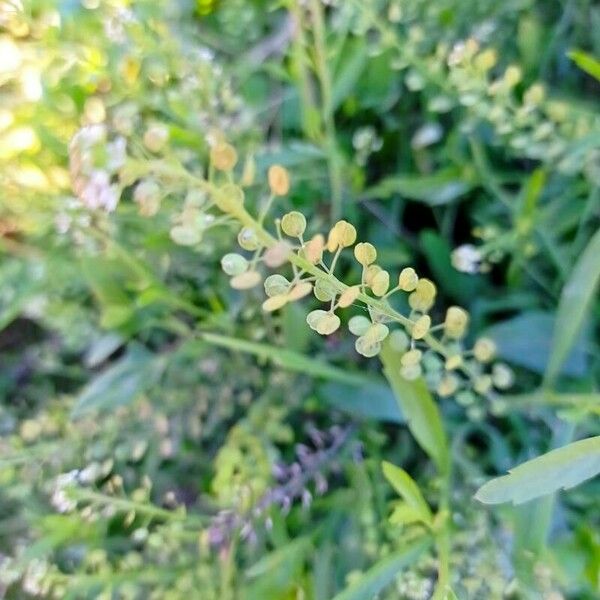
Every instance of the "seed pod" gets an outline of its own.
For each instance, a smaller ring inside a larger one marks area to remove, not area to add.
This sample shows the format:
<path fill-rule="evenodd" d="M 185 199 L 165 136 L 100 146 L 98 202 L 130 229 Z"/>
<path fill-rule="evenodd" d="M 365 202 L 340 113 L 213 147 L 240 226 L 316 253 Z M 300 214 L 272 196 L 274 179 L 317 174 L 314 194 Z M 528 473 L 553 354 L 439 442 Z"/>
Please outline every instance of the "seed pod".
<path fill-rule="evenodd" d="M 381 297 L 388 291 L 389 287 L 389 274 L 386 270 L 381 270 L 375 274 L 372 280 L 371 289 L 376 296 Z"/>
<path fill-rule="evenodd" d="M 363 337 L 364 337 L 375 342 L 381 342 L 388 336 L 389 332 L 389 328 L 385 324 L 381 323 L 373 323 L 365 333 Z"/>
<path fill-rule="evenodd" d="M 268 171 L 268 184 L 273 195 L 278 196 L 284 196 L 288 194 L 290 186 L 289 172 L 282 165 L 272 165 Z"/>
<path fill-rule="evenodd" d="M 327 314 L 327 311 L 320 309 L 309 312 L 306 318 L 306 321 L 310 328 L 316 331 L 317 325 L 320 320 Z"/>
<path fill-rule="evenodd" d="M 496 345 L 494 341 L 488 338 L 479 338 L 476 342 L 473 349 L 473 353 L 477 361 L 483 363 L 487 363 L 491 361 L 494 357 L 496 353 Z"/>
<path fill-rule="evenodd" d="M 373 282 L 374 277 L 383 269 L 379 266 L 374 264 L 368 267 L 365 272 L 365 282 L 367 286 L 371 287 Z"/>
<path fill-rule="evenodd" d="M 514 374 L 511 368 L 507 365 L 503 363 L 498 363 L 493 366 L 492 371 L 492 381 L 494 386 L 500 390 L 504 390 L 509 388 L 513 385 L 514 381 Z"/>
<path fill-rule="evenodd" d="M 338 301 L 338 306 L 342 308 L 346 308 L 354 303 L 360 293 L 360 286 L 356 285 L 348 288 L 342 293 Z"/>
<path fill-rule="evenodd" d="M 455 354 L 448 357 L 445 362 L 445 369 L 449 371 L 454 370 L 460 367 L 463 363 L 463 357 L 459 354 Z"/>
<path fill-rule="evenodd" d="M 150 126 L 143 135 L 143 142 L 144 146 L 153 153 L 157 153 L 161 151 L 167 142 L 169 135 L 169 131 L 165 125 L 158 123 Z"/>
<path fill-rule="evenodd" d="M 196 227 L 189 225 L 176 225 L 170 229 L 170 237 L 176 244 L 184 246 L 193 246 L 197 244 L 201 241 L 201 232 Z"/>
<path fill-rule="evenodd" d="M 240 254 L 232 253 L 228 253 L 221 258 L 221 265 L 222 269 L 227 275 L 236 276 L 246 272 L 249 265 L 247 259 Z"/>
<path fill-rule="evenodd" d="M 290 246 L 285 242 L 281 241 L 268 248 L 263 257 L 264 263 L 271 268 L 277 268 L 283 265 L 287 260 L 290 250 Z"/>
<path fill-rule="evenodd" d="M 447 397 L 453 395 L 457 391 L 459 383 L 458 379 L 455 375 L 451 374 L 445 374 L 442 378 L 437 387 L 437 393 L 443 397 Z"/>
<path fill-rule="evenodd" d="M 419 278 L 413 268 L 407 267 L 402 270 L 399 276 L 399 287 L 404 291 L 408 292 L 412 292 L 417 286 Z"/>
<path fill-rule="evenodd" d="M 389 342 L 393 350 L 397 352 L 405 352 L 409 346 L 409 339 L 407 335 L 404 330 L 397 329 L 391 332 Z"/>
<path fill-rule="evenodd" d="M 428 333 L 431 326 L 431 318 L 427 315 L 422 315 L 414 324 L 411 333 L 414 340 L 422 339 Z"/>
<path fill-rule="evenodd" d="M 283 276 L 279 274 L 273 274 L 266 278 L 264 282 L 264 287 L 266 295 L 270 297 L 287 294 L 290 286 L 289 281 Z"/>
<path fill-rule="evenodd" d="M 310 294 L 313 288 L 312 284 L 308 282 L 299 282 L 295 287 L 291 289 L 288 295 L 289 300 L 292 301 L 298 300 Z"/>
<path fill-rule="evenodd" d="M 228 183 L 217 189 L 213 195 L 213 200 L 216 206 L 225 213 L 234 213 L 243 205 L 244 199 L 244 192 L 240 187 L 234 184 Z"/>
<path fill-rule="evenodd" d="M 491 389 L 492 385 L 492 378 L 488 375 L 483 375 L 476 378 L 473 386 L 475 391 L 480 394 L 484 395 Z"/>
<path fill-rule="evenodd" d="M 283 232 L 290 237 L 301 237 L 306 228 L 306 219 L 303 214 L 297 211 L 293 211 L 284 215 L 281 221 L 281 227 Z"/>
<path fill-rule="evenodd" d="M 344 220 L 339 220 L 329 232 L 327 247 L 330 252 L 335 252 L 340 246 L 342 248 L 351 246 L 356 241 L 356 230 L 353 225 Z"/>
<path fill-rule="evenodd" d="M 421 360 L 422 356 L 422 351 L 417 349 L 412 349 L 414 350 L 410 350 L 403 355 L 400 360 L 402 366 L 413 366 L 419 364 Z"/>
<path fill-rule="evenodd" d="M 223 171 L 231 171 L 237 162 L 238 159 L 236 150 L 233 146 L 225 142 L 220 142 L 211 148 L 210 155 L 211 164 L 218 170 Z"/>
<path fill-rule="evenodd" d="M 423 278 L 424 279 L 419 279 L 414 292 L 411 293 L 409 297 L 409 304 L 412 309 L 424 312 L 428 311 L 433 305 L 437 291 L 435 285 L 429 279 Z"/>
<path fill-rule="evenodd" d="M 301 252 L 301 253 L 312 265 L 316 264 L 322 260 L 322 256 L 325 245 L 324 238 L 322 234 L 317 234 L 309 241 L 305 244 Z"/>
<path fill-rule="evenodd" d="M 453 339 L 460 339 L 465 335 L 469 320 L 469 316 L 467 312 L 461 308 L 456 306 L 452 306 L 447 309 L 444 325 L 444 331 L 447 336 Z"/>
<path fill-rule="evenodd" d="M 356 259 L 359 263 L 365 267 L 375 262 L 377 256 L 377 252 L 375 247 L 371 244 L 367 242 L 362 242 L 357 244 L 354 250 L 354 254 Z"/>
<path fill-rule="evenodd" d="M 286 305 L 289 299 L 287 295 L 283 294 L 279 295 L 273 296 L 263 302 L 262 307 L 265 312 L 272 312 L 281 308 Z"/>
<path fill-rule="evenodd" d="M 261 244 L 258 239 L 256 232 L 254 230 L 247 227 L 243 227 L 238 234 L 238 245 L 245 250 L 249 251 L 253 251 L 259 248 Z"/>
<path fill-rule="evenodd" d="M 312 329 L 323 335 L 328 335 L 336 331 L 340 325 L 340 320 L 338 316 L 333 313 L 321 310 L 315 310 L 307 315 L 307 322 Z"/>
<path fill-rule="evenodd" d="M 362 315 L 353 316 L 349 321 L 348 325 L 350 332 L 355 335 L 360 336 L 364 335 L 369 328 L 372 324 L 370 320 L 366 317 Z"/>
<path fill-rule="evenodd" d="M 370 358 L 375 356 L 380 353 L 381 347 L 381 343 L 376 341 L 371 340 L 364 336 L 360 336 L 355 343 L 355 348 L 358 353 L 365 357 Z"/>
<path fill-rule="evenodd" d="M 413 381 L 421 377 L 423 372 L 420 364 L 416 364 L 414 365 L 402 366 L 400 370 L 400 374 L 408 381 Z"/>
<path fill-rule="evenodd" d="M 334 299 L 337 293 L 337 289 L 331 282 L 324 280 L 317 280 L 316 284 L 315 282 L 314 294 L 317 299 L 323 302 L 328 302 Z"/>
<path fill-rule="evenodd" d="M 261 276 L 259 272 L 255 271 L 248 271 L 234 277 L 230 280 L 230 284 L 232 288 L 236 289 L 241 290 L 249 289 L 259 284 L 261 280 Z"/>

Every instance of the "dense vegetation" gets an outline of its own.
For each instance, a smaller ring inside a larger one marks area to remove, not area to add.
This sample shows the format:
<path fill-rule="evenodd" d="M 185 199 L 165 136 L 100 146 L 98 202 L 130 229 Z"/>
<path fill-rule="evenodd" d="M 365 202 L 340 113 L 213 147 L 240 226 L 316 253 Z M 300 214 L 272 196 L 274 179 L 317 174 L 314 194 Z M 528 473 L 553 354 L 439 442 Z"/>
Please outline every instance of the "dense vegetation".
<path fill-rule="evenodd" d="M 590 599 L 600 595 L 600 397 L 600 7 L 590 0 L 67 0 L 1 0 L 0 22 L 0 598 L 267 600 Z"/>

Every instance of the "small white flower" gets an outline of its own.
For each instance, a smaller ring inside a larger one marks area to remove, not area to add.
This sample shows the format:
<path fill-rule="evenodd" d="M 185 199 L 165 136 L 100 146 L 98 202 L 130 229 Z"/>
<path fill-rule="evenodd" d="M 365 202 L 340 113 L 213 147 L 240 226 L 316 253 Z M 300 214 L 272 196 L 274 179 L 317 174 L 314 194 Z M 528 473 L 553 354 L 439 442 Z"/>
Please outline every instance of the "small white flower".
<path fill-rule="evenodd" d="M 455 249 L 452 253 L 451 260 L 453 267 L 459 271 L 472 274 L 479 272 L 482 259 L 482 254 L 478 248 L 471 244 L 464 244 Z"/>

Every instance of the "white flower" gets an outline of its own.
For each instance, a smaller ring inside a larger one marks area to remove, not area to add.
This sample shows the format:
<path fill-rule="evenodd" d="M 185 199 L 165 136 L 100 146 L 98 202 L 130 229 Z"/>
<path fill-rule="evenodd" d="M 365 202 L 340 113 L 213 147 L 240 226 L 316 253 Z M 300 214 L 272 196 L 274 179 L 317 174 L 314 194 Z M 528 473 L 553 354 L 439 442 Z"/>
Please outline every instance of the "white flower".
<path fill-rule="evenodd" d="M 451 260 L 453 267 L 459 271 L 472 274 L 479 272 L 482 259 L 482 254 L 478 248 L 471 244 L 464 244 L 455 249 L 452 253 Z"/>

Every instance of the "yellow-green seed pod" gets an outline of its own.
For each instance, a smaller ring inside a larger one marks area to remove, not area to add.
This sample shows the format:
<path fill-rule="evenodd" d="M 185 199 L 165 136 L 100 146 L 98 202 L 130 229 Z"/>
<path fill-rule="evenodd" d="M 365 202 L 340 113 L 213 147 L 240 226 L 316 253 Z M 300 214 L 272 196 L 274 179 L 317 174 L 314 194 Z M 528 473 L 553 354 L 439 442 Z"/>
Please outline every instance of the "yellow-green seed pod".
<path fill-rule="evenodd" d="M 338 302 L 338 307 L 345 308 L 353 304 L 358 297 L 360 293 L 360 286 L 356 285 L 348 288 L 340 295 Z"/>
<path fill-rule="evenodd" d="M 235 289 L 243 290 L 252 288 L 261 283 L 261 276 L 259 272 L 255 271 L 248 271 L 232 278 L 230 282 L 231 287 Z"/>
<path fill-rule="evenodd" d="M 456 339 L 460 339 L 465 336 L 469 320 L 469 315 L 465 310 L 457 306 L 452 306 L 447 309 L 444 324 L 444 332 L 449 338 Z"/>
<path fill-rule="evenodd" d="M 241 274 L 247 271 L 249 265 L 247 259 L 240 254 L 232 253 L 228 253 L 221 258 L 221 265 L 222 269 L 227 275 L 236 276 Z"/>
<path fill-rule="evenodd" d="M 268 171 L 268 183 L 272 194 L 276 196 L 284 196 L 288 194 L 290 187 L 290 180 L 288 171 L 282 165 L 272 165 Z"/>
<path fill-rule="evenodd" d="M 504 390 L 509 388 L 513 385 L 514 381 L 514 374 L 511 368 L 507 365 L 503 363 L 498 363 L 493 366 L 492 371 L 492 381 L 494 386 L 500 390 Z"/>
<path fill-rule="evenodd" d="M 489 71 L 490 69 L 494 67 L 497 61 L 497 54 L 495 50 L 490 48 L 483 51 L 476 56 L 474 61 L 475 65 L 480 71 L 485 72 Z"/>
<path fill-rule="evenodd" d="M 220 142 L 211 148 L 210 157 L 211 162 L 215 169 L 226 172 L 231 171 L 237 162 L 238 159 L 236 150 L 233 146 L 225 142 Z"/>
<path fill-rule="evenodd" d="M 377 252 L 375 247 L 371 244 L 367 242 L 362 242 L 357 244 L 354 250 L 354 254 L 356 259 L 359 263 L 365 267 L 375 262 L 377 256 Z"/>
<path fill-rule="evenodd" d="M 372 292 L 376 296 L 381 297 L 385 295 L 389 288 L 389 274 L 386 270 L 381 270 L 375 274 L 372 280 L 371 287 Z"/>
<path fill-rule="evenodd" d="M 400 370 L 400 373 L 403 378 L 409 381 L 413 381 L 417 379 L 422 376 L 422 368 L 420 364 L 416 364 L 414 365 L 403 365 Z"/>
<path fill-rule="evenodd" d="M 365 274 L 365 282 L 367 286 L 371 287 L 373 282 L 373 278 L 383 269 L 378 265 L 374 264 L 366 268 Z"/>
<path fill-rule="evenodd" d="M 361 336 L 356 340 L 355 344 L 355 348 L 357 353 L 368 358 L 376 356 L 380 352 L 381 348 L 381 343 L 370 339 L 365 336 Z"/>
<path fill-rule="evenodd" d="M 405 353 L 401 358 L 401 362 L 402 366 L 412 366 L 417 365 L 420 363 L 422 356 L 422 351 L 418 349 L 413 349 Z"/>
<path fill-rule="evenodd" d="M 424 312 L 428 311 L 433 305 L 437 291 L 435 285 L 429 279 L 423 278 L 418 281 L 415 291 L 410 294 L 409 299 L 409 304 L 412 309 Z"/>
<path fill-rule="evenodd" d="M 402 270 L 399 276 L 399 280 L 398 284 L 401 290 L 408 292 L 414 291 L 417 286 L 419 279 L 414 269 L 410 267 L 407 267 Z"/>
<path fill-rule="evenodd" d="M 284 294 L 285 295 L 279 295 L 273 296 L 269 298 L 263 302 L 262 307 L 265 312 L 272 312 L 281 308 L 287 304 L 289 300 L 288 296 Z"/>
<path fill-rule="evenodd" d="M 488 338 L 481 338 L 477 340 L 473 349 L 473 353 L 477 361 L 483 363 L 487 363 L 491 361 L 494 357 L 496 353 L 496 345 L 494 341 Z"/>
<path fill-rule="evenodd" d="M 312 284 L 309 282 L 300 282 L 291 289 L 288 294 L 289 301 L 295 301 L 300 299 L 310 294 L 313 288 Z"/>
<path fill-rule="evenodd" d="M 307 322 L 312 329 L 323 335 L 328 335 L 336 331 L 340 325 L 340 319 L 333 313 L 321 310 L 314 310 L 307 317 Z"/>
<path fill-rule="evenodd" d="M 505 84 L 509 87 L 513 87 L 521 81 L 522 77 L 522 73 L 521 68 L 515 65 L 510 65 L 504 73 L 503 80 Z"/>
<path fill-rule="evenodd" d="M 411 334 L 414 340 L 422 339 L 428 333 L 431 326 L 431 318 L 427 315 L 423 315 L 415 322 L 412 328 Z"/>
<path fill-rule="evenodd" d="M 323 302 L 328 302 L 334 299 L 337 293 L 336 287 L 330 282 L 326 280 L 317 280 L 315 284 L 314 290 L 314 294 L 317 299 Z"/>
<path fill-rule="evenodd" d="M 350 332 L 355 335 L 360 336 L 364 335 L 369 328 L 370 328 L 372 324 L 370 320 L 366 316 L 360 315 L 356 315 L 349 320 L 348 325 Z"/>
<path fill-rule="evenodd" d="M 458 379 L 455 375 L 451 374 L 447 374 L 442 377 L 439 383 L 436 390 L 438 394 L 442 397 L 447 397 L 453 395 L 457 391 L 459 383 Z"/>
<path fill-rule="evenodd" d="M 199 243 L 202 237 L 200 230 L 192 225 L 175 225 L 170 230 L 170 237 L 176 244 L 184 246 L 193 246 Z"/>
<path fill-rule="evenodd" d="M 287 235 L 291 237 L 298 237 L 302 236 L 306 228 L 306 219 L 303 214 L 297 211 L 291 211 L 283 216 L 281 223 L 281 230 Z"/>
<path fill-rule="evenodd" d="M 392 331 L 389 338 L 389 342 L 393 350 L 400 352 L 405 352 L 409 346 L 410 341 L 405 331 L 400 329 L 395 329 L 397 330 Z"/>
<path fill-rule="evenodd" d="M 234 184 L 228 183 L 217 189 L 214 193 L 212 198 L 216 206 L 225 213 L 235 214 L 243 204 L 244 200 L 244 192 L 240 187 Z"/>
<path fill-rule="evenodd" d="M 247 227 L 243 227 L 238 234 L 238 245 L 245 250 L 250 251 L 254 251 L 258 249 L 261 245 L 259 241 L 258 237 L 256 233 L 253 229 Z"/>
<path fill-rule="evenodd" d="M 266 278 L 264 282 L 264 286 L 265 292 L 267 296 L 272 297 L 280 295 L 286 295 L 288 292 L 290 284 L 288 280 L 283 276 L 279 274 L 273 274 Z"/>
<path fill-rule="evenodd" d="M 492 378 L 488 375 L 481 375 L 475 379 L 473 387 L 475 391 L 479 394 L 484 395 L 489 392 L 492 386 Z"/>
<path fill-rule="evenodd" d="M 462 366 L 463 362 L 462 355 L 458 354 L 453 354 L 446 359 L 445 364 L 445 369 L 449 371 L 457 369 Z"/>
<path fill-rule="evenodd" d="M 344 220 L 339 220 L 329 232 L 327 247 L 330 252 L 335 252 L 340 247 L 344 248 L 353 245 L 356 239 L 356 230 L 353 225 Z"/>

